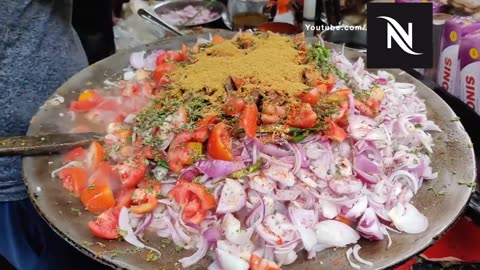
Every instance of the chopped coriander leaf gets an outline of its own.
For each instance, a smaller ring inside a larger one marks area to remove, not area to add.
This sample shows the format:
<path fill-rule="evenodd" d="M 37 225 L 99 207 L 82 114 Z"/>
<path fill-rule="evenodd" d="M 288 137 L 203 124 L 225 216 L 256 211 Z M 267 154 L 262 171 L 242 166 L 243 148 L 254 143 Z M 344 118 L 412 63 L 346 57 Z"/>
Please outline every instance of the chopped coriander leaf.
<path fill-rule="evenodd" d="M 473 143 L 470 143 L 466 146 L 469 148 L 473 148 Z"/>
<path fill-rule="evenodd" d="M 424 127 L 420 124 L 418 123 L 413 126 L 416 128 L 420 128 Z"/>
<path fill-rule="evenodd" d="M 464 185 L 468 187 L 476 187 L 476 181 L 475 181 L 468 183 L 464 181 L 459 181 L 458 184 L 460 185 Z"/>
<path fill-rule="evenodd" d="M 453 117 L 451 120 L 451 122 L 453 122 L 460 121 L 460 117 Z"/>
<path fill-rule="evenodd" d="M 146 254 L 146 258 L 145 258 L 147 262 L 154 262 L 158 260 L 159 258 L 158 254 L 155 252 L 151 251 Z"/>

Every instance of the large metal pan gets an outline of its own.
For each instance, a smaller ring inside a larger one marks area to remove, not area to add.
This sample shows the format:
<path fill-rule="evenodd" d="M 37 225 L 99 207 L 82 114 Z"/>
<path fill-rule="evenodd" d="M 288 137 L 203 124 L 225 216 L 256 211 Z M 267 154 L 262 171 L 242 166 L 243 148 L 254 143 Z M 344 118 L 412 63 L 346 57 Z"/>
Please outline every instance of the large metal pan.
<path fill-rule="evenodd" d="M 423 84 L 401 70 L 388 70 L 395 75 L 398 81 L 414 83 L 420 96 L 425 99 L 429 112 L 429 118 L 434 120 L 444 131 L 435 140 L 433 159 L 433 168 L 440 174 L 437 180 L 425 183 L 414 199 L 414 204 L 428 217 L 430 224 L 427 231 L 419 235 L 398 234 L 392 233 L 393 245 L 387 251 L 387 241 L 374 242 L 362 241 L 360 256 L 375 263 L 372 267 L 362 267 L 362 269 L 380 269 L 389 267 L 417 254 L 430 245 L 456 220 L 463 210 L 472 192 L 472 188 L 464 185 L 458 185 L 459 181 L 474 182 L 476 173 L 473 149 L 469 147 L 470 139 L 459 121 L 451 121 L 455 116 L 453 112 L 441 98 Z M 83 210 L 80 201 L 64 190 L 59 182 L 51 178 L 50 173 L 59 166 L 59 156 L 48 156 L 26 157 L 23 162 L 25 180 L 31 198 L 41 214 L 56 232 L 81 251 L 113 267 L 133 269 L 180 269 L 179 259 L 195 251 L 176 251 L 174 246 L 152 235 L 146 235 L 145 239 L 149 240 L 149 244 L 159 249 L 164 254 L 157 262 L 149 262 L 145 260 L 146 251 L 135 252 L 131 245 L 121 241 L 105 241 L 92 236 L 85 224 L 95 216 Z M 76 97 L 79 91 L 90 85 L 103 83 L 105 79 L 120 76 L 123 68 L 128 65 L 130 52 L 126 51 L 113 56 L 89 67 L 74 76 L 58 89 L 57 94 L 65 97 L 65 103 L 55 106 L 47 102 L 32 120 L 28 135 L 38 135 L 48 133 L 62 133 L 70 130 L 70 120 L 66 112 L 69 101 Z M 320 252 L 314 260 L 307 260 L 305 254 L 301 254 L 297 262 L 283 269 L 333 269 L 339 266 L 343 269 L 350 267 L 346 261 L 344 247 Z M 178 49 L 182 42 L 193 44 L 198 36 L 189 36 L 160 41 L 138 49 L 151 49 L 155 48 Z M 361 55 L 357 52 L 346 50 L 345 53 L 352 59 L 356 59 Z M 210 262 L 205 258 L 195 269 L 205 269 Z M 446 191 L 443 196 L 436 195 L 430 188 L 437 192 Z M 330 47 L 341 48 L 328 43 Z"/>

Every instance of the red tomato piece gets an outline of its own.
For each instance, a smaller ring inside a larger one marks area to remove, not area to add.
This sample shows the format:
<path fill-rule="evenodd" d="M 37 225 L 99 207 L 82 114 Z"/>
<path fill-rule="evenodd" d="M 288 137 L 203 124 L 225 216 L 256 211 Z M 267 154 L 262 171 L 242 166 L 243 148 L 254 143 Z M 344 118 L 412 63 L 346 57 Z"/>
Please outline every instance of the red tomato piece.
<path fill-rule="evenodd" d="M 122 187 L 127 188 L 134 188 L 145 176 L 148 166 L 139 157 L 133 161 L 127 161 L 117 163 L 119 164 L 114 165 L 114 169 L 118 172 L 120 176 L 120 180 L 122 184 Z"/>
<path fill-rule="evenodd" d="M 58 177 L 63 181 L 63 186 L 68 190 L 78 196 L 84 191 L 88 184 L 88 180 L 89 176 L 84 168 L 76 167 L 68 167 L 63 169 L 58 173 Z"/>
<path fill-rule="evenodd" d="M 130 206 L 132 203 L 132 195 L 134 191 L 134 189 L 122 189 L 117 193 L 115 197 L 116 199 L 116 203 L 115 208 L 118 208 L 118 210 L 121 210 L 122 207 L 130 207 Z"/>
<path fill-rule="evenodd" d="M 292 126 L 300 128 L 311 128 L 315 126 L 317 119 L 317 114 L 313 110 L 310 104 L 306 103 L 299 104 L 292 104 L 291 109 L 287 117 L 286 123 Z"/>
<path fill-rule="evenodd" d="M 83 148 L 81 147 L 77 147 L 70 151 L 63 157 L 62 162 L 64 164 L 74 161 L 83 161 L 85 157 L 85 152 Z"/>
<path fill-rule="evenodd" d="M 336 142 L 342 142 L 346 139 L 348 135 L 344 129 L 335 124 L 336 123 L 329 119 L 326 119 L 326 120 L 328 127 L 326 131 L 324 131 L 324 136 L 327 138 Z"/>
<path fill-rule="evenodd" d="M 258 109 L 256 103 L 252 103 L 247 105 L 243 111 L 240 120 L 240 126 L 244 129 L 247 136 L 248 137 L 253 139 L 256 135 L 257 124 L 258 116 Z"/>
<path fill-rule="evenodd" d="M 161 84 L 160 83 L 165 74 L 167 74 L 170 72 L 174 71 L 176 68 L 177 67 L 173 64 L 166 62 L 165 62 L 158 65 L 153 74 L 153 79 L 157 84 Z"/>
<path fill-rule="evenodd" d="M 269 260 L 264 259 L 261 257 L 257 255 L 252 253 L 250 258 L 249 265 L 250 266 L 249 270 L 281 270 L 281 268 L 273 262 Z"/>
<path fill-rule="evenodd" d="M 96 220 L 88 222 L 88 226 L 91 232 L 97 237 L 111 240 L 119 238 L 120 234 L 118 232 L 119 225 L 118 224 L 118 214 L 112 207 L 98 216 Z"/>
<path fill-rule="evenodd" d="M 88 89 L 81 93 L 77 101 L 72 101 L 70 104 L 70 110 L 76 112 L 85 112 L 90 110 L 94 108 L 102 102 L 102 99 L 100 95 L 99 96 L 95 90 Z"/>
<path fill-rule="evenodd" d="M 221 122 L 216 124 L 210 135 L 207 145 L 207 151 L 210 156 L 215 159 L 224 160 L 230 161 L 233 160 L 232 145 L 232 139 L 228 133 L 226 127 L 226 123 Z"/>
<path fill-rule="evenodd" d="M 206 212 L 201 210 L 199 211 L 198 211 L 191 217 L 187 218 L 183 218 L 186 223 L 189 223 L 199 225 L 204 220 L 206 216 Z"/>
<path fill-rule="evenodd" d="M 329 74 L 327 79 L 326 79 L 322 77 L 320 79 L 321 84 L 322 84 L 326 85 L 327 91 L 330 92 L 333 88 L 336 82 L 336 78 L 333 74 Z"/>
<path fill-rule="evenodd" d="M 192 140 L 196 142 L 205 142 L 208 138 L 210 131 L 211 126 L 213 126 L 218 119 L 218 115 L 210 115 L 205 117 L 201 120 L 196 123 L 196 125 L 197 129 L 195 129 L 192 135 Z"/>
<path fill-rule="evenodd" d="M 300 100 L 301 98 L 302 102 L 307 103 L 313 106 L 314 105 L 318 102 L 321 97 L 322 96 L 327 93 L 327 86 L 325 85 L 320 85 L 308 91 L 303 93 L 300 96 Z"/>
<path fill-rule="evenodd" d="M 341 89 L 330 93 L 325 97 L 324 101 L 328 103 L 340 103 L 345 101 L 349 101 L 349 95 L 353 94 L 351 89 Z"/>
<path fill-rule="evenodd" d="M 244 109 L 246 105 L 245 101 L 241 98 L 229 97 L 231 98 L 228 98 L 225 105 L 224 106 L 224 111 L 226 115 L 232 116 L 239 115 Z"/>
<path fill-rule="evenodd" d="M 116 202 L 111 188 L 107 185 L 92 184 L 81 193 L 80 198 L 82 202 L 88 211 L 93 212 L 91 213 L 99 214 L 115 206 Z"/>
<path fill-rule="evenodd" d="M 193 149 L 186 143 L 192 140 L 192 133 L 187 130 L 183 131 L 176 135 L 170 144 L 168 151 L 168 163 L 169 167 L 172 171 L 177 173 L 180 172 L 184 165 L 188 163 L 191 158 L 193 154 Z"/>
<path fill-rule="evenodd" d="M 86 165 L 88 169 L 92 171 L 98 168 L 104 161 L 105 157 L 105 153 L 103 147 L 97 142 L 92 142 L 86 154 Z"/>
<path fill-rule="evenodd" d="M 155 195 L 150 193 L 148 195 L 147 193 L 145 200 L 144 200 L 140 203 L 136 205 L 133 205 L 130 207 L 130 211 L 137 214 L 145 214 L 151 212 L 157 207 L 159 203 Z"/>

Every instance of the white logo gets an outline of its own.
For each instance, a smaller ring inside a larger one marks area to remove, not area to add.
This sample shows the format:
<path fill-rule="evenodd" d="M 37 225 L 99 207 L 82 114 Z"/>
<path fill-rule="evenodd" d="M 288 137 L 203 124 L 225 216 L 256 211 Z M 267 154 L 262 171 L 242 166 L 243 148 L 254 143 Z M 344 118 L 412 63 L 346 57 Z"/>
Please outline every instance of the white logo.
<path fill-rule="evenodd" d="M 413 51 L 412 39 L 413 37 L 412 24 L 410 21 L 408 24 L 408 34 L 397 21 L 392 18 L 385 16 L 380 16 L 376 18 L 386 19 L 387 23 L 387 48 L 391 50 L 392 37 L 403 51 L 411 55 L 420 55 L 424 53 L 418 53 Z"/>

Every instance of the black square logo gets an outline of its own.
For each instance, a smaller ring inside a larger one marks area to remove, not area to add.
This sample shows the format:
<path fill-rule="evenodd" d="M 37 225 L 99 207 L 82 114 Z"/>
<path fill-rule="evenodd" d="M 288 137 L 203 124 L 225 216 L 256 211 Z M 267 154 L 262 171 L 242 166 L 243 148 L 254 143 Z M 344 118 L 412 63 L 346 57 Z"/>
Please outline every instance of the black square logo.
<path fill-rule="evenodd" d="M 432 3 L 368 3 L 367 10 L 367 68 L 431 68 L 433 65 L 432 17 Z"/>

